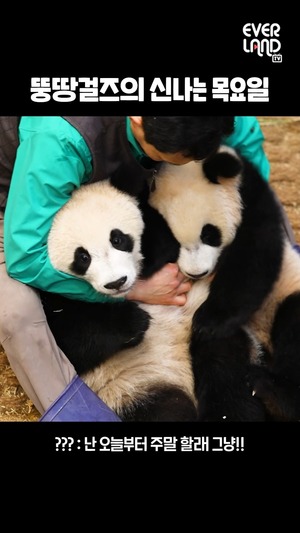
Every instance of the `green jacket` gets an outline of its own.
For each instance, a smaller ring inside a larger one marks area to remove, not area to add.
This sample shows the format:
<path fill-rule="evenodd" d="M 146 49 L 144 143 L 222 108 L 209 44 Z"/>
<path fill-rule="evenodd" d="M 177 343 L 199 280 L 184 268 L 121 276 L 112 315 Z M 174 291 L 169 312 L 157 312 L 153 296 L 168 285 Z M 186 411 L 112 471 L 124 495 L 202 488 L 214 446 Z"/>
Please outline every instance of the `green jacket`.
<path fill-rule="evenodd" d="M 55 116 L 37 117 L 22 117 L 19 126 L 19 143 L 5 211 L 4 226 L 4 241 L 7 269 L 10 276 L 24 283 L 40 289 L 63 294 L 71 298 L 94 302 L 98 301 L 117 300 L 98 293 L 85 281 L 74 276 L 55 270 L 52 266 L 47 253 L 47 237 L 55 214 L 71 196 L 72 191 L 92 178 L 92 156 L 88 141 L 63 117 Z M 237 148 L 257 166 L 265 179 L 269 179 L 269 163 L 263 150 L 264 138 L 256 117 L 236 117 L 235 132 L 226 140 L 226 144 Z M 119 117 L 124 127 L 118 129 L 118 135 L 125 137 L 129 140 L 126 157 L 132 158 L 131 165 L 139 166 L 140 173 L 146 172 L 138 163 L 137 148 L 126 124 L 126 117 Z"/>

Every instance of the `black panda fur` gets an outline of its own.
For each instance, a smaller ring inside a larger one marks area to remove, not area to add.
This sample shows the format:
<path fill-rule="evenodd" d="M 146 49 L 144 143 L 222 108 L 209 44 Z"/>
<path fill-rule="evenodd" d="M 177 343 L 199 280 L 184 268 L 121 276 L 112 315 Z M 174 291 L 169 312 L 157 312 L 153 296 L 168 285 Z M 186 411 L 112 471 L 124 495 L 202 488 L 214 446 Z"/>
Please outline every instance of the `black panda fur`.
<path fill-rule="evenodd" d="M 218 371 L 214 374 L 214 380 L 204 378 L 213 366 L 210 346 L 215 343 L 225 355 L 230 341 L 241 336 L 241 327 L 247 327 L 259 343 L 265 355 L 263 364 L 252 366 L 247 378 L 256 398 L 260 399 L 266 410 L 266 419 L 280 421 L 298 421 L 300 417 L 300 257 L 290 241 L 284 229 L 282 210 L 269 184 L 264 181 L 254 167 L 246 159 L 240 158 L 243 165 L 241 188 L 241 196 L 244 205 L 242 221 L 234 240 L 220 259 L 216 275 L 211 284 L 209 297 L 196 312 L 193 319 L 191 350 L 193 361 L 198 399 L 203 398 L 211 384 L 215 380 L 218 386 L 218 396 L 222 379 L 222 369 L 220 369 L 220 380 L 216 377 Z M 222 176 L 226 176 L 225 166 L 228 155 L 220 153 L 204 162 L 204 173 L 213 182 L 217 182 L 216 177 L 220 171 Z M 212 406 L 211 395 L 208 394 L 210 407 Z M 209 420 L 213 417 L 209 412 Z"/>
<path fill-rule="evenodd" d="M 152 341 L 153 322 L 158 324 L 158 329 L 164 323 L 161 319 L 164 314 L 167 326 L 161 329 L 166 336 L 172 322 L 176 324 L 180 311 L 176 306 L 170 314 L 166 306 L 158 313 L 159 305 L 150 313 L 154 306 L 144 306 L 125 300 L 117 300 L 100 303 L 88 303 L 41 291 L 41 296 L 48 322 L 58 344 L 73 364 L 76 370 L 93 390 L 125 421 L 179 421 L 196 419 L 196 402 L 193 390 L 193 376 L 188 348 L 177 352 L 168 346 L 165 357 L 157 343 Z M 107 251 L 111 248 L 109 240 L 120 249 L 122 245 L 111 238 L 111 230 L 124 232 L 123 224 L 131 217 L 137 217 L 137 208 L 140 218 L 135 229 L 135 221 L 125 233 L 126 250 L 119 250 L 118 263 L 122 262 L 121 252 L 132 255 L 132 250 L 140 245 L 142 214 L 136 201 L 117 190 L 107 182 L 100 182 L 79 189 L 54 219 L 48 242 L 49 256 L 55 267 L 70 274 L 75 274 L 85 280 L 95 256 L 99 261 L 101 239 L 97 249 L 90 248 L 98 238 L 98 233 L 105 234 L 106 217 L 111 219 L 106 236 L 105 246 Z M 119 280 L 124 277 L 107 279 L 103 290 L 115 297 L 123 295 L 118 292 Z M 102 204 L 96 208 L 85 202 L 92 196 L 101 199 Z M 135 264 L 137 277 L 141 268 L 139 250 L 136 250 Z M 180 338 L 178 342 L 182 342 L 185 349 L 188 344 Z M 95 272 L 91 281 L 97 281 Z M 123 203 L 120 208 L 119 195 Z M 122 214 L 125 207 L 129 211 Z M 88 268 L 83 267 L 87 260 Z"/>
<path fill-rule="evenodd" d="M 197 399 L 194 392 L 194 379 L 190 355 L 190 339 L 192 318 L 196 310 L 209 294 L 210 279 L 205 277 L 195 282 L 188 296 L 188 303 L 185 307 L 151 306 L 140 304 L 138 309 L 151 316 L 150 325 L 143 337 L 140 325 L 135 334 L 142 343 L 128 349 L 128 338 L 115 354 L 106 351 L 101 320 L 104 319 L 108 328 L 103 329 L 109 340 L 112 332 L 122 318 L 120 314 L 112 324 L 104 308 L 113 304 L 99 304 L 99 310 L 92 304 L 69 302 L 62 306 L 64 312 L 59 314 L 49 313 L 49 305 L 45 307 L 50 326 L 58 342 L 88 384 L 123 420 L 138 421 L 146 420 L 181 421 L 208 420 L 264 420 L 264 410 L 261 404 L 251 393 L 247 378 L 251 364 L 251 355 L 257 356 L 257 346 L 252 337 L 240 328 L 225 346 L 221 338 L 210 342 L 210 348 L 215 347 L 211 359 L 218 370 L 223 365 L 222 377 L 218 386 L 223 382 L 224 387 L 204 395 L 197 389 Z M 161 214 L 146 202 L 141 201 L 145 225 L 142 242 L 142 250 L 145 257 L 143 275 L 148 276 L 167 262 L 176 261 L 180 252 L 179 242 L 173 235 Z M 82 343 L 73 342 L 75 320 Z M 232 158 L 227 161 L 234 164 L 230 172 L 238 173 L 237 160 Z M 127 320 L 128 316 L 124 305 L 124 332 L 126 337 Z M 240 357 L 231 352 L 233 345 L 239 355 L 241 348 L 244 352 Z M 95 359 L 95 350 L 99 340 L 99 346 Z M 90 342 L 89 337 L 94 338 L 94 344 Z M 47 294 L 48 303 L 52 296 Z M 205 383 L 207 375 L 203 372 Z M 208 224 L 210 231 L 213 226 Z"/>
<path fill-rule="evenodd" d="M 53 221 L 48 240 L 48 252 L 54 267 L 68 274 L 81 278 L 84 284 L 86 279 L 96 288 L 107 295 L 109 301 L 91 304 L 72 298 L 66 298 L 58 294 L 40 291 L 41 298 L 50 327 L 54 333 L 59 345 L 70 357 L 78 373 L 83 373 L 124 347 L 133 346 L 141 342 L 150 322 L 149 314 L 133 302 L 120 300 L 113 298 L 122 294 L 122 290 L 128 291 L 140 273 L 142 262 L 142 256 L 140 252 L 142 234 L 144 227 L 139 206 L 136 200 L 119 191 L 105 181 L 75 190 L 72 199 L 57 214 Z M 114 271 L 106 266 L 112 256 L 116 259 Z M 106 249 L 99 250 L 97 242 L 106 241 Z M 119 229 L 122 225 L 123 232 Z"/>
<path fill-rule="evenodd" d="M 165 369 L 158 359 L 153 367 L 154 382 L 145 373 L 130 392 L 128 387 L 132 370 L 126 363 L 127 356 L 131 362 L 133 353 L 142 354 L 145 338 L 145 328 L 149 334 L 154 320 L 149 320 L 149 307 L 128 302 L 128 307 L 142 313 L 130 333 L 130 339 L 125 335 L 132 319 L 126 322 L 127 314 L 121 306 L 118 322 L 124 324 L 124 336 L 116 351 L 121 349 L 129 379 L 124 381 L 124 389 L 119 385 L 119 400 L 114 400 L 115 391 L 111 388 L 105 400 L 126 420 L 248 420 L 298 420 L 300 405 L 299 397 L 300 371 L 298 347 L 300 304 L 299 287 L 300 258 L 292 248 L 283 229 L 281 210 L 272 191 L 252 165 L 232 152 L 222 150 L 206 160 L 203 165 L 203 171 L 208 181 L 220 188 L 226 177 L 231 181 L 242 168 L 242 176 L 239 191 L 243 203 L 242 218 L 232 243 L 225 247 L 219 258 L 214 277 L 211 282 L 201 281 L 203 287 L 194 316 L 188 318 L 192 323 L 190 348 L 195 385 L 194 398 L 189 375 L 188 388 L 162 383 Z M 73 359 L 74 363 L 92 388 L 102 395 L 100 383 L 107 383 L 120 360 L 121 354 L 112 355 L 116 347 L 106 350 L 105 340 L 95 335 L 95 346 L 99 346 L 98 356 L 90 361 L 85 347 L 89 345 L 81 315 L 83 311 L 93 332 L 93 327 L 84 304 L 79 312 L 72 301 L 68 319 L 70 327 L 68 336 L 60 317 L 58 326 L 62 334 L 60 345 L 65 342 L 64 350 L 71 359 L 74 355 L 68 348 L 74 334 L 74 316 L 80 314 L 78 325 L 83 327 L 82 346 L 75 342 L 74 350 L 79 346 L 80 360 L 84 362 L 84 367 Z M 145 274 L 149 275 L 168 261 L 175 262 L 180 252 L 179 240 L 174 237 L 161 214 L 142 201 L 146 230 L 143 235 L 142 248 L 145 259 Z M 101 321 L 107 319 L 104 333 L 110 339 L 115 327 L 102 305 L 98 304 Z M 177 308 L 173 317 L 173 310 L 167 309 L 169 322 L 180 324 L 181 308 Z M 158 305 L 156 322 L 164 322 Z M 181 167 L 183 184 L 188 166 Z M 53 333 L 57 335 L 57 325 L 52 323 Z M 128 349 L 128 340 L 137 346 Z M 262 362 L 260 355 L 261 349 L 266 355 Z M 189 373 L 188 358 L 184 360 Z M 182 208 L 188 212 L 188 207 L 182 203 Z M 177 229 L 165 217 L 173 230 Z M 195 416 L 195 404 L 199 410 Z M 122 400 L 127 396 L 127 403 Z"/>
<path fill-rule="evenodd" d="M 243 399 L 247 390 L 259 401 L 266 413 L 261 412 L 261 420 L 296 421 L 300 418 L 300 256 L 291 243 L 285 230 L 282 209 L 272 190 L 252 164 L 231 149 L 222 149 L 203 162 L 203 173 L 210 182 L 219 187 L 226 177 L 230 179 L 240 171 L 242 175 L 240 190 L 243 206 L 242 219 L 233 241 L 221 254 L 207 299 L 196 311 L 192 322 L 191 351 L 200 420 L 219 420 L 223 417 L 232 420 L 257 420 L 257 404 L 246 401 L 245 406 Z M 164 216 L 175 235 L 181 225 L 168 207 L 160 205 L 160 197 L 152 203 L 155 192 L 150 197 L 150 201 Z M 183 183 L 189 173 L 189 165 L 173 169 L 174 174 L 180 172 Z M 250 353 L 253 349 L 250 336 L 257 345 L 257 358 L 253 362 Z M 188 215 L 190 205 L 183 200 L 180 209 Z M 197 215 L 192 221 L 196 224 Z"/>
<path fill-rule="evenodd" d="M 253 393 L 251 382 L 252 369 L 261 364 L 262 351 L 259 342 L 243 321 L 237 323 L 232 331 L 230 323 L 227 333 L 201 331 L 201 335 L 196 328 L 196 320 L 191 313 L 190 320 L 194 328 L 189 340 L 189 348 L 192 355 L 192 360 L 198 409 L 197 420 L 202 421 L 266 421 L 266 411 L 264 406 Z M 238 190 L 240 198 L 243 185 L 242 165 L 239 157 L 230 149 L 221 148 L 221 151 L 203 164 L 203 175 L 213 186 L 203 191 L 204 198 L 199 195 L 198 181 L 201 177 L 202 163 L 192 163 L 179 167 L 165 164 L 156 180 L 155 190 L 149 194 L 149 202 L 167 222 L 180 247 L 177 260 L 182 271 L 189 276 L 180 259 L 180 250 L 184 245 L 183 236 L 188 239 L 187 253 L 197 247 L 198 241 L 218 247 L 218 239 L 214 230 L 220 229 L 221 242 L 224 238 L 222 222 L 222 216 L 212 212 L 212 199 L 229 183 L 225 178 L 230 178 L 234 190 Z M 226 269 L 227 257 L 236 240 L 236 234 L 245 221 L 245 206 L 243 201 L 241 211 L 237 210 L 236 215 L 241 215 L 241 220 L 237 219 L 232 240 L 224 246 L 214 269 L 214 276 L 207 287 L 208 300 L 213 292 L 212 288 L 221 277 L 222 270 Z M 156 237 L 149 222 L 144 231 L 148 234 L 147 239 L 155 249 Z M 207 299 L 198 298 L 198 304 L 195 310 L 195 317 L 206 303 Z M 204 285 L 207 274 L 193 285 L 192 294 L 195 286 Z M 253 305 L 259 298 L 259 293 L 253 296 Z M 166 254 L 167 241 L 161 246 Z M 194 233 L 189 231 L 190 227 L 197 228 Z M 185 224 L 188 228 L 186 232 L 182 229 Z M 193 215 L 188 222 L 189 218 L 191 210 Z M 240 186 L 236 182 L 241 178 Z M 226 201 L 223 206 L 226 213 Z M 220 210 L 223 204 L 218 204 Z M 196 172 L 196 179 L 192 176 Z"/>

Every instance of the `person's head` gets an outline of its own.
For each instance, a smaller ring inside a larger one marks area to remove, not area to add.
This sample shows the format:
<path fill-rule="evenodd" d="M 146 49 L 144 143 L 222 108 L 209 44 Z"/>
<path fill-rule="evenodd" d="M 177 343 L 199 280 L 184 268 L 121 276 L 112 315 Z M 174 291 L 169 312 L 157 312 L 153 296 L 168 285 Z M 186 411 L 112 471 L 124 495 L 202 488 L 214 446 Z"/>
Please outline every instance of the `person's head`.
<path fill-rule="evenodd" d="M 150 117 L 130 116 L 131 126 L 133 134 L 143 150 L 152 160 L 159 161 L 164 161 L 175 164 L 181 165 L 193 160 L 202 160 L 215 151 L 221 143 L 223 137 L 232 133 L 234 128 L 234 117 L 208 116 L 182 116 L 176 117 L 160 116 Z"/>

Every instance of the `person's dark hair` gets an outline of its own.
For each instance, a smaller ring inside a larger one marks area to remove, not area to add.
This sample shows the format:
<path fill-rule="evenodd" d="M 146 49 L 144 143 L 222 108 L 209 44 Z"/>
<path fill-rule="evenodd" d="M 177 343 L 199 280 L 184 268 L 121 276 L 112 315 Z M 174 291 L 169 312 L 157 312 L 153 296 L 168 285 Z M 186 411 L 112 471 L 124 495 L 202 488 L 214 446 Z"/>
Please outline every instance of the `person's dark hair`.
<path fill-rule="evenodd" d="M 153 117 L 143 116 L 143 127 L 146 142 L 152 145 L 158 150 L 163 153 L 180 153 L 186 157 L 191 157 L 196 160 L 202 160 L 215 151 L 221 143 L 223 137 L 232 133 L 234 129 L 234 117 L 208 116 L 181 116 L 177 117 L 159 116 Z"/>

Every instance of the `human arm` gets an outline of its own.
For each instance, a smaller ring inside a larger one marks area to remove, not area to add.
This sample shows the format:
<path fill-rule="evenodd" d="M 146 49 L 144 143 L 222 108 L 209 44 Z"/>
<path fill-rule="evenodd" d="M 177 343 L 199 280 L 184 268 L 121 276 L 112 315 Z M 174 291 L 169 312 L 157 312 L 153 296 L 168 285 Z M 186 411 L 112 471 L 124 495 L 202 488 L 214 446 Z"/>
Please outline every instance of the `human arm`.
<path fill-rule="evenodd" d="M 69 297 L 89 301 L 102 301 L 108 298 L 99 294 L 86 281 L 58 271 L 53 268 L 47 253 L 47 237 L 55 214 L 70 197 L 73 191 L 88 179 L 91 172 L 91 157 L 85 142 L 76 130 L 60 117 L 22 117 L 20 124 L 20 140 L 4 218 L 4 244 L 7 269 L 10 276 L 24 283 L 39 289 L 59 293 Z"/>
<path fill-rule="evenodd" d="M 96 292 L 87 281 L 54 269 L 49 259 L 47 251 L 47 239 L 54 215 L 70 197 L 73 191 L 87 181 L 91 173 L 91 154 L 79 133 L 61 117 L 22 117 L 20 125 L 20 143 L 14 169 L 5 215 L 5 236 L 4 240 L 7 269 L 10 276 L 18 280 L 41 290 L 57 293 L 75 299 L 89 301 L 115 301 L 117 300 Z M 184 296 L 180 296 L 186 285 L 181 285 L 182 277 L 178 272 L 178 268 L 175 264 L 145 281 L 140 279 L 130 293 L 131 299 L 148 303 L 177 304 L 179 295 L 179 306 L 185 302 Z"/>

